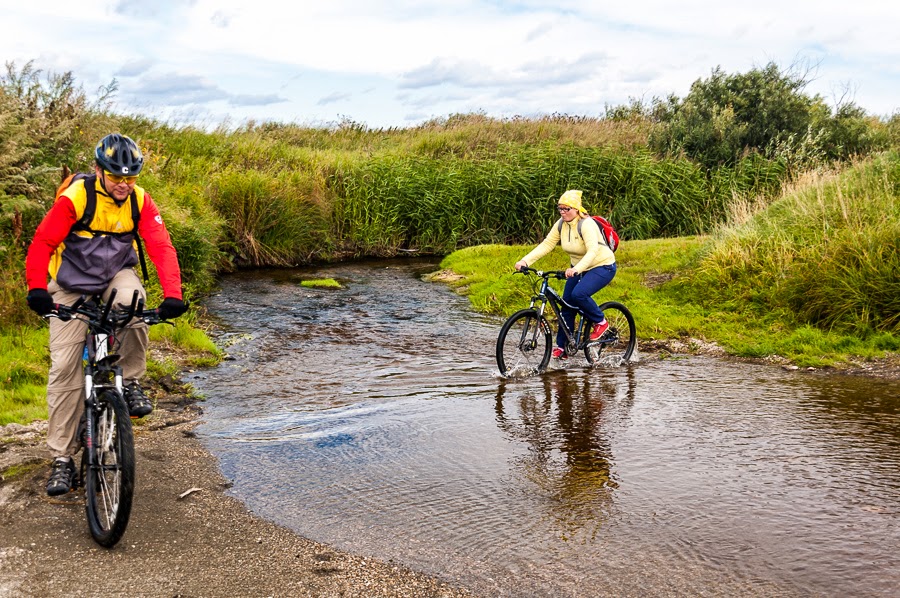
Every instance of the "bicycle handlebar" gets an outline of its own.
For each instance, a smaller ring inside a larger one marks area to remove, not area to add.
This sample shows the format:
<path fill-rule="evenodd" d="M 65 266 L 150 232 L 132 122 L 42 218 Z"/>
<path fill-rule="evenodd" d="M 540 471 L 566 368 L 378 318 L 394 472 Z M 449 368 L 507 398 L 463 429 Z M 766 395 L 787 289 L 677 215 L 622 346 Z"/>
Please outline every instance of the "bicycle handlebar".
<path fill-rule="evenodd" d="M 158 309 L 143 310 L 144 302 L 136 289 L 131 302 L 127 309 L 112 309 L 113 304 L 117 289 L 113 289 L 107 302 L 96 302 L 83 294 L 73 305 L 55 304 L 53 311 L 45 316 L 46 318 L 55 317 L 63 321 L 68 321 L 83 315 L 90 324 L 100 328 L 112 327 L 121 328 L 128 324 L 132 319 L 137 318 L 149 325 L 164 323 L 172 324 L 161 317 Z"/>
<path fill-rule="evenodd" d="M 532 268 L 527 266 L 524 266 L 516 272 L 526 274 L 533 273 L 539 277 L 544 278 L 554 278 L 562 280 L 566 279 L 566 275 L 565 271 L 543 271 Z"/>

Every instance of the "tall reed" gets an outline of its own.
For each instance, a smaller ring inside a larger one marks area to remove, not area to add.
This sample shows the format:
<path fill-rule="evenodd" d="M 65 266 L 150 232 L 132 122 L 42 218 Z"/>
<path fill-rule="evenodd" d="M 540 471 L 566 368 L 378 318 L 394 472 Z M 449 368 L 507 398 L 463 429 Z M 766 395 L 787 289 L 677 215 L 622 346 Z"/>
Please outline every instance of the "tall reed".
<path fill-rule="evenodd" d="M 785 172 L 780 164 L 753 156 L 741 162 L 736 169 L 721 169 L 708 177 L 700 167 L 684 159 L 657 159 L 646 151 L 623 152 L 610 147 L 590 147 L 546 142 L 539 144 L 503 144 L 491 151 L 460 157 L 451 154 L 437 157 L 389 153 L 375 155 L 338 169 L 329 181 L 336 198 L 334 219 L 341 238 L 355 253 L 385 255 L 406 247 L 443 254 L 471 244 L 528 242 L 543 234 L 556 217 L 553 207 L 558 196 L 569 188 L 582 188 L 588 209 L 611 218 L 625 239 L 639 239 L 702 233 L 724 218 L 726 207 L 735 193 L 770 193 L 780 186 Z"/>
<path fill-rule="evenodd" d="M 328 219 L 328 210 L 320 183 L 308 173 L 286 171 L 271 167 L 268 171 L 229 169 L 212 180 L 208 190 L 210 201 L 216 211 L 228 219 L 230 252 L 237 265 L 262 266 L 269 265 L 286 266 L 327 257 L 331 248 Z"/>

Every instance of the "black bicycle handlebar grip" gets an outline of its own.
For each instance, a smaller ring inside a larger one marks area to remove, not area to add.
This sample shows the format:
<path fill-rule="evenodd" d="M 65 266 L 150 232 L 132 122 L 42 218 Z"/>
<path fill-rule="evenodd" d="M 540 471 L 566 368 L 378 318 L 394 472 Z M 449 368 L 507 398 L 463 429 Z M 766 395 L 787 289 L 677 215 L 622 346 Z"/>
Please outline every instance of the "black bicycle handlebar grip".
<path fill-rule="evenodd" d="M 136 288 L 133 293 L 132 299 L 128 311 L 128 321 L 135 316 L 137 304 L 139 299 L 139 292 Z"/>
<path fill-rule="evenodd" d="M 112 289 L 110 293 L 109 299 L 102 313 L 101 322 L 106 322 L 110 311 L 117 293 L 117 289 Z"/>

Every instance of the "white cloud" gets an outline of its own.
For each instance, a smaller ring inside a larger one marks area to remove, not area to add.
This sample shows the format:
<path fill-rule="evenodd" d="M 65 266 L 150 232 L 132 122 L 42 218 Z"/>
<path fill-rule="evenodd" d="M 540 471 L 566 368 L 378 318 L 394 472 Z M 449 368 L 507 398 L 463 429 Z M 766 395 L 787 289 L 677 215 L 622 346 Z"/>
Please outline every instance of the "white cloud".
<path fill-rule="evenodd" d="M 605 106 L 627 102 L 630 97 L 647 98 L 686 94 L 692 81 L 706 77 L 716 65 L 733 74 L 774 61 L 785 69 L 795 62 L 818 65 L 808 90 L 831 100 L 850 88 L 858 105 L 881 116 L 900 109 L 900 38 L 895 31 L 900 9 L 889 3 L 863 0 L 849 7 L 832 1 L 787 3 L 768 0 L 733 7 L 728 3 L 686 0 L 675 5 L 657 0 L 613 4 L 589 1 L 477 0 L 300 1 L 286 4 L 272 0 L 173 0 L 137 4 L 116 0 L 72 0 L 65 11 L 40 3 L 18 3 L 4 10 L 4 32 L 0 44 L 4 59 L 22 64 L 32 58 L 39 69 L 73 72 L 88 90 L 120 79 L 119 109 L 150 112 L 155 115 L 199 115 L 208 123 L 217 119 L 328 122 L 347 117 L 374 126 L 409 125 L 424 119 L 472 110 L 500 116 L 560 113 L 601 114 Z"/>

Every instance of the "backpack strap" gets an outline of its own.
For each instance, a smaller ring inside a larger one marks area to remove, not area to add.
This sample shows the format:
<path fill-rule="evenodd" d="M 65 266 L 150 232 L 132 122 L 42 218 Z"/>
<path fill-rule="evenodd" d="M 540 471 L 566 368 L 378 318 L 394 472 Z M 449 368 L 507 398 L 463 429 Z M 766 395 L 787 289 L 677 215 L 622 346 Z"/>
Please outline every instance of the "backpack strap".
<path fill-rule="evenodd" d="M 130 199 L 132 216 L 134 229 L 133 229 L 135 241 L 138 249 L 138 255 L 144 282 L 148 284 L 149 278 L 141 237 L 138 233 L 138 227 L 140 216 L 140 211 L 137 204 L 136 192 L 133 189 L 129 199 Z"/>
<path fill-rule="evenodd" d="M 84 211 L 82 217 L 73 226 L 71 230 L 76 231 L 88 231 L 93 232 L 90 226 L 95 214 L 97 201 L 95 184 L 96 180 L 96 174 L 90 175 L 74 175 L 72 182 L 80 178 L 84 181 L 84 187 L 86 195 L 86 202 Z"/>
<path fill-rule="evenodd" d="M 598 227 L 600 234 L 600 238 L 604 245 L 611 248 L 610 242 L 609 242 L 603 229 L 598 222 Z M 580 237 L 582 236 L 582 225 L 585 219 L 579 218 L 577 225 L 577 232 Z M 563 222 L 562 218 L 558 222 L 558 232 L 561 234 Z M 594 218 L 592 215 L 590 218 Z"/>

